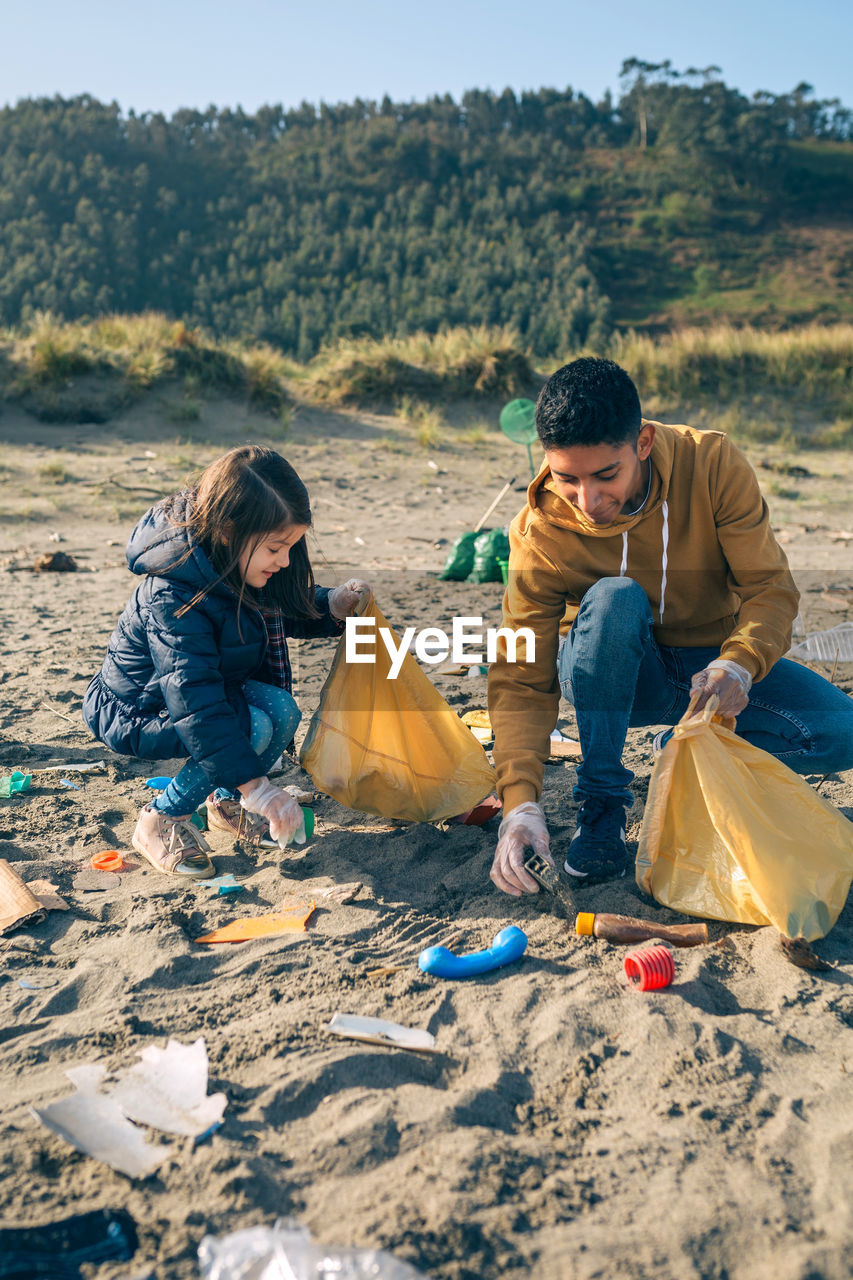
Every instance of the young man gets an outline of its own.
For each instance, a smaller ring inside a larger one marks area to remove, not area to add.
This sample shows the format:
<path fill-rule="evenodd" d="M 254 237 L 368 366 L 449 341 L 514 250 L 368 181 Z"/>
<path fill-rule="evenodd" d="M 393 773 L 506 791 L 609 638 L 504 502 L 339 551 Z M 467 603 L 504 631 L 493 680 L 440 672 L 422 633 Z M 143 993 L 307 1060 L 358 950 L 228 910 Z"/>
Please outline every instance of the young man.
<path fill-rule="evenodd" d="M 576 831 L 566 853 L 564 871 L 581 881 L 624 875 L 627 863 L 625 828 L 633 775 L 621 762 L 628 727 L 676 724 L 697 690 L 699 710 L 713 694 L 719 697 L 718 715 L 737 717 L 737 733 L 801 773 L 824 773 L 853 767 L 853 700 L 814 672 L 785 659 L 799 598 L 749 462 L 723 433 L 643 421 L 636 389 L 626 372 L 610 360 L 583 357 L 557 371 L 543 387 L 535 419 L 547 464 L 529 487 L 527 504 L 511 524 L 509 583 L 504 603 L 504 628 L 530 627 L 535 634 L 535 660 L 508 663 L 503 645 L 489 673 L 489 709 L 495 737 L 494 757 L 504 810 L 491 877 L 501 890 L 513 895 L 538 890 L 522 863 L 529 846 L 550 859 L 548 830 L 538 801 L 561 692 L 575 707 L 582 754 L 573 798 L 580 804 Z"/>

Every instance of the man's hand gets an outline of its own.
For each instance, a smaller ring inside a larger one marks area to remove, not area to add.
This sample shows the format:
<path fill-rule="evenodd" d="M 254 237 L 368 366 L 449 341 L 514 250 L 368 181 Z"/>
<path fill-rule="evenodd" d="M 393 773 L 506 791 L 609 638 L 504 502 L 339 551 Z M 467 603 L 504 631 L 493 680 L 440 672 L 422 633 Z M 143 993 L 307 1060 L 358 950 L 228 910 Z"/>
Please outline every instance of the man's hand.
<path fill-rule="evenodd" d="M 353 614 L 362 596 L 371 590 L 369 584 L 362 580 L 353 577 L 331 591 L 328 598 L 330 611 L 333 617 L 340 621 Z"/>
<path fill-rule="evenodd" d="M 694 675 L 691 686 L 691 696 L 699 692 L 699 697 L 694 710 L 694 714 L 702 710 L 711 697 L 716 695 L 719 699 L 719 705 L 715 714 L 721 718 L 734 718 L 744 710 L 748 704 L 752 678 L 746 670 L 732 660 L 716 659 L 705 668 Z"/>
<path fill-rule="evenodd" d="M 530 846 L 553 866 L 554 862 L 549 849 L 550 840 L 542 809 L 538 803 L 526 802 L 513 809 L 503 820 L 499 829 L 497 846 L 490 875 L 494 883 L 504 892 L 512 896 L 521 896 L 522 892 L 537 893 L 540 887 L 524 868 L 525 852 Z"/>

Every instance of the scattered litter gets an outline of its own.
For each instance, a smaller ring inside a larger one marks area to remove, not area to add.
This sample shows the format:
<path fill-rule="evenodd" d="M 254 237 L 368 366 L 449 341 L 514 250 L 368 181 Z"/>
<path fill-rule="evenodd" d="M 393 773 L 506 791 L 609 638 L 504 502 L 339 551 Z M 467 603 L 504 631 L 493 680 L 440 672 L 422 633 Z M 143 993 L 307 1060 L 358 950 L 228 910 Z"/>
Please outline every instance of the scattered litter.
<path fill-rule="evenodd" d="M 466 725 L 475 738 L 483 745 L 491 744 L 494 736 L 488 711 L 484 709 L 474 709 L 460 716 L 462 723 Z"/>
<path fill-rule="evenodd" d="M 295 785 L 290 785 L 285 785 L 282 789 L 292 796 L 300 805 L 309 805 L 317 801 L 317 792 L 305 790 Z"/>
<path fill-rule="evenodd" d="M 119 1077 L 116 1085 L 108 1093 L 130 1120 L 167 1132 L 184 1136 L 200 1137 L 221 1124 L 227 1101 L 225 1093 L 207 1095 L 209 1063 L 204 1039 L 200 1038 L 190 1045 L 184 1045 L 174 1039 L 169 1040 L 165 1049 L 150 1045 L 142 1049 L 139 1062 Z"/>
<path fill-rule="evenodd" d="M 781 949 L 786 958 L 797 967 L 815 971 L 828 971 L 833 967 L 821 959 L 816 953 L 809 942 L 802 936 L 791 938 L 781 934 L 780 939 Z"/>
<path fill-rule="evenodd" d="M 59 778 L 60 785 L 68 789 L 81 790 L 80 786 L 71 781 L 67 778 Z"/>
<path fill-rule="evenodd" d="M 428 1031 L 410 1028 L 388 1020 L 336 1012 L 323 1029 L 338 1036 L 392 1047 L 398 1047 L 420 1052 L 439 1052 L 434 1036 Z"/>
<path fill-rule="evenodd" d="M 106 1068 L 100 1063 L 86 1063 L 64 1072 L 78 1090 L 72 1095 L 41 1110 L 33 1109 L 33 1114 L 53 1132 L 77 1149 L 132 1177 L 145 1177 L 172 1154 L 174 1147 L 149 1144 L 131 1120 L 181 1136 L 203 1137 L 220 1124 L 227 1102 L 225 1094 L 208 1095 L 208 1058 L 203 1038 L 188 1046 L 170 1039 L 165 1050 L 150 1045 L 141 1051 L 141 1060 L 117 1078 L 115 1084 L 104 1086 Z"/>
<path fill-rule="evenodd" d="M 707 944 L 709 940 L 707 924 L 697 923 L 681 925 L 668 925 L 627 916 L 604 913 L 578 913 L 575 924 L 576 935 L 591 936 L 615 943 L 630 944 L 655 939 L 667 942 L 676 947 L 692 947 Z"/>
<path fill-rule="evenodd" d="M 550 736 L 550 745 L 549 750 L 551 758 L 561 758 L 577 756 L 581 755 L 581 747 L 578 741 L 563 734 L 559 729 L 555 729 Z"/>
<path fill-rule="evenodd" d="M 362 546 L 366 546 L 365 540 L 358 536 L 355 536 L 353 540 L 357 545 Z"/>
<path fill-rule="evenodd" d="M 458 675 L 465 674 L 468 669 L 468 664 L 458 663 L 449 658 L 432 667 L 431 672 L 432 676 L 439 675 Z"/>
<path fill-rule="evenodd" d="M 103 759 L 97 761 L 72 764 L 65 762 L 44 766 L 30 771 L 34 775 L 55 772 L 60 770 L 64 773 L 77 773 L 82 774 L 106 769 L 106 763 Z"/>
<path fill-rule="evenodd" d="M 38 879 L 27 883 L 27 888 L 38 900 L 41 905 L 47 910 L 69 910 L 68 903 L 57 892 L 58 887 L 48 880 Z"/>
<path fill-rule="evenodd" d="M 640 991 L 661 989 L 670 985 L 675 977 L 674 959 L 671 952 L 664 946 L 656 945 L 651 947 L 628 953 L 624 958 L 623 964 L 625 975 L 631 986 Z"/>
<path fill-rule="evenodd" d="M 484 664 L 477 664 L 467 667 L 467 678 L 479 678 L 488 674 L 488 666 Z"/>
<path fill-rule="evenodd" d="M 0 798 L 9 798 L 12 794 L 16 794 L 29 789 L 31 781 L 31 774 L 26 774 L 16 770 L 11 775 L 0 777 Z"/>
<path fill-rule="evenodd" d="M 576 916 L 577 910 L 571 889 L 557 871 L 553 863 L 533 851 L 524 863 L 524 867 L 541 888 L 553 896 L 558 908 L 558 913 L 570 919 Z"/>
<path fill-rule="evenodd" d="M 64 541 L 63 536 L 57 531 L 52 531 L 49 536 L 48 540 L 51 542 L 60 543 Z"/>
<path fill-rule="evenodd" d="M 142 456 L 148 459 L 153 459 L 157 457 L 157 453 L 151 450 L 145 450 Z"/>
<path fill-rule="evenodd" d="M 850 608 L 853 602 L 849 596 L 829 591 L 824 591 L 818 598 L 823 604 L 833 612 L 847 612 Z"/>
<path fill-rule="evenodd" d="M 20 979 L 18 984 L 22 989 L 34 991 L 50 989 L 58 985 L 58 979 L 54 979 L 44 980 L 37 982 L 25 979 Z"/>
<path fill-rule="evenodd" d="M 319 896 L 321 902 L 344 905 L 354 900 L 358 895 L 363 887 L 363 882 L 353 882 L 343 885 L 334 885 L 322 891 Z"/>
<path fill-rule="evenodd" d="M 147 1177 L 172 1154 L 172 1148 L 164 1145 L 155 1146 L 148 1143 L 140 1130 L 127 1119 L 115 1101 L 95 1091 L 78 1088 L 73 1095 L 42 1109 L 31 1109 L 36 1118 L 57 1136 L 82 1153 L 90 1156 L 131 1177 Z"/>
<path fill-rule="evenodd" d="M 74 572 L 78 571 L 78 565 L 71 556 L 63 552 L 45 553 L 35 559 L 33 566 L 34 572 Z"/>
<path fill-rule="evenodd" d="M 789 650 L 787 657 L 811 661 L 853 661 L 853 622 L 845 622 L 829 629 L 815 632 Z"/>
<path fill-rule="evenodd" d="M 2 1275 L 19 1278 L 26 1276 L 60 1277 L 64 1280 L 79 1280 L 79 1266 L 85 1263 L 99 1264 L 112 1260 L 125 1262 L 131 1260 L 139 1246 L 134 1220 L 126 1210 L 102 1210 L 72 1216 L 53 1223 L 17 1228 L 0 1228 L 0 1252 Z"/>
<path fill-rule="evenodd" d="M 223 943 L 234 943 L 261 938 L 275 936 L 290 932 L 306 932 L 306 923 L 315 910 L 315 902 L 299 903 L 283 907 L 279 912 L 257 917 L 249 917 L 235 921 L 208 934 L 195 939 L 196 944 Z"/>
<path fill-rule="evenodd" d="M 365 976 L 369 978 L 389 976 L 406 969 L 410 966 L 402 964 L 391 964 L 376 967 L 366 970 Z"/>
<path fill-rule="evenodd" d="M 418 966 L 424 972 L 447 979 L 464 979 L 482 974 L 512 963 L 520 959 L 527 947 L 527 935 L 516 926 L 509 925 L 496 934 L 490 948 L 458 957 L 445 946 L 433 946 L 422 951 L 418 958 Z"/>
<path fill-rule="evenodd" d="M 46 914 L 46 908 L 6 860 L 0 859 L 0 937 L 25 924 L 32 924 L 42 921 Z"/>
<path fill-rule="evenodd" d="M 490 795 L 472 809 L 463 814 L 448 819 L 448 825 L 457 825 L 461 824 L 473 826 L 482 826 L 501 811 L 502 807 L 501 801 L 494 795 Z"/>
<path fill-rule="evenodd" d="M 173 779 L 169 776 L 159 776 L 146 779 L 145 786 L 155 790 L 164 790 Z"/>
<path fill-rule="evenodd" d="M 279 1219 L 272 1228 L 259 1226 L 232 1233 L 221 1238 L 204 1236 L 198 1251 L 201 1280 L 320 1280 L 324 1277 L 334 1277 L 338 1280 L 427 1280 L 423 1273 L 383 1250 L 371 1250 L 315 1244 L 307 1230 L 293 1219 Z"/>
<path fill-rule="evenodd" d="M 245 885 L 237 881 L 232 873 L 227 873 L 211 879 L 196 882 L 199 887 L 205 889 L 216 889 L 219 895 L 223 896 L 237 893 L 245 891 Z"/>
<path fill-rule="evenodd" d="M 92 867 L 96 870 L 107 872 L 113 872 L 120 871 L 124 868 L 124 864 L 122 856 L 117 850 L 106 850 L 93 855 L 91 862 Z"/>
<path fill-rule="evenodd" d="M 113 889 L 122 882 L 120 876 L 115 873 L 106 872 L 97 870 L 83 870 L 75 875 L 72 880 L 72 887 L 79 892 L 99 892 Z"/>

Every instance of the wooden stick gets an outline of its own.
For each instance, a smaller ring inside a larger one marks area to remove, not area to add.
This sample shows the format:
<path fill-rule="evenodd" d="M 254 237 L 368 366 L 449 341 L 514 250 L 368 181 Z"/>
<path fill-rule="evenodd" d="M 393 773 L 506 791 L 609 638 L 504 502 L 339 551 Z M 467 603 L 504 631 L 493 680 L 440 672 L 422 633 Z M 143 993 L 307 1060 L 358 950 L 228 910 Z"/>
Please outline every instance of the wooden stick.
<path fill-rule="evenodd" d="M 500 492 L 488 508 L 475 527 L 474 532 L 478 534 L 485 522 L 495 509 L 514 483 L 516 478 L 514 475 L 506 483 Z"/>

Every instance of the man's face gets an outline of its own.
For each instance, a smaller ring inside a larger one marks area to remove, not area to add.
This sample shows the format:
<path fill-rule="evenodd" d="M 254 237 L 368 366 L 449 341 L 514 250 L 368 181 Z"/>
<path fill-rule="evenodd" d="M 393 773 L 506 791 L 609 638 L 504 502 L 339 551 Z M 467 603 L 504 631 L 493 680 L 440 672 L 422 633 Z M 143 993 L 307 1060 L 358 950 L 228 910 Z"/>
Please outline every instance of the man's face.
<path fill-rule="evenodd" d="M 646 492 L 647 472 L 644 465 L 652 446 L 655 431 L 647 425 L 641 431 L 636 447 L 630 443 L 619 445 L 607 444 L 546 449 L 545 453 L 556 489 L 565 500 L 581 511 L 588 520 L 597 525 L 609 524 L 621 514 L 631 512 L 642 502 Z"/>
<path fill-rule="evenodd" d="M 255 589 L 261 589 L 275 573 L 288 566 L 290 550 L 308 530 L 308 525 L 285 525 L 280 529 L 264 536 L 254 549 L 250 546 L 245 547 L 238 562 L 240 572 L 247 585 Z"/>

